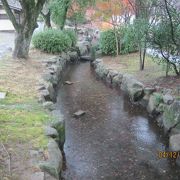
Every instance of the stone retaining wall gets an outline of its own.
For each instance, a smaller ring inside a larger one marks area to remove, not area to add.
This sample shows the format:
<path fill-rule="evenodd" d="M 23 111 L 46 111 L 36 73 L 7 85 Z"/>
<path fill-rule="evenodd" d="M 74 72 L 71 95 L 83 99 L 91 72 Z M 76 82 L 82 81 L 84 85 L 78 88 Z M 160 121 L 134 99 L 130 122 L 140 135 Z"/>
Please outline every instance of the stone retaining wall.
<path fill-rule="evenodd" d="M 102 79 L 113 86 L 118 88 L 124 91 L 129 97 L 133 104 L 134 103 L 139 103 L 145 108 L 146 108 L 150 115 L 156 118 L 157 122 L 159 126 L 164 128 L 166 134 L 167 133 L 170 137 L 169 142 L 171 152 L 172 151 L 180 151 L 180 101 L 175 99 L 171 94 L 171 90 L 169 89 L 163 89 L 163 90 L 159 92 L 156 88 L 148 87 L 147 87 L 140 82 L 134 78 L 134 76 L 127 74 L 123 74 L 120 72 L 110 69 L 109 69 L 103 64 L 103 60 L 101 59 L 96 59 L 91 65 L 95 70 L 96 74 Z"/>
<path fill-rule="evenodd" d="M 39 166 L 42 171 L 49 174 L 52 177 L 48 177 L 49 180 L 52 179 L 60 179 L 63 163 L 63 148 L 65 141 L 65 123 L 63 118 L 61 114 L 55 109 L 56 95 L 58 85 L 61 83 L 63 72 L 66 68 L 68 64 L 73 63 L 79 60 L 79 56 L 77 52 L 70 52 L 66 53 L 62 53 L 62 55 L 49 59 L 43 61 L 45 71 L 42 78 L 41 82 L 39 84 L 39 88 L 38 88 L 40 96 L 39 97 L 39 102 L 43 103 L 44 108 L 51 112 L 53 122 L 45 127 L 45 135 L 49 138 L 49 142 L 47 146 L 47 153 L 48 153 L 47 157 L 48 157 L 46 161 L 42 162 L 39 163 Z"/>

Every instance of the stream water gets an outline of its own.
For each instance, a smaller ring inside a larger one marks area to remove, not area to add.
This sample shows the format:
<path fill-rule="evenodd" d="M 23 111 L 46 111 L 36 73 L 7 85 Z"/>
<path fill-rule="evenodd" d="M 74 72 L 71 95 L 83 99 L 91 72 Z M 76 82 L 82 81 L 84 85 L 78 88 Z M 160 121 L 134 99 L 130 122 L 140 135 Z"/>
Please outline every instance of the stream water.
<path fill-rule="evenodd" d="M 158 152 L 166 150 L 166 140 L 161 129 L 156 124 L 153 119 L 150 119 L 145 111 L 139 106 L 132 105 L 126 97 L 120 92 L 107 86 L 101 81 L 97 80 L 96 76 L 88 63 L 80 63 L 69 67 L 65 75 L 63 80 L 75 82 L 73 85 L 64 85 L 59 88 L 57 106 L 63 115 L 66 123 L 66 141 L 64 149 L 66 157 L 66 168 L 63 174 L 65 180 L 138 180 L 142 179 L 149 180 L 176 180 L 180 179 L 180 174 L 179 169 L 172 160 L 158 157 Z M 72 114 L 80 109 L 86 111 L 85 115 L 79 118 L 74 118 Z"/>

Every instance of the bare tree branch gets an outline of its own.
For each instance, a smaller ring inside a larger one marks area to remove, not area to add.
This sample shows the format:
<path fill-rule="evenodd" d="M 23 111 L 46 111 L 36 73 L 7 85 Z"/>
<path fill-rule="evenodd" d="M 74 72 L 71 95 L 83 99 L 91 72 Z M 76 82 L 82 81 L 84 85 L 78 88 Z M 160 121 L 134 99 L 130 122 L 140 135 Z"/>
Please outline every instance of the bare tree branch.
<path fill-rule="evenodd" d="M 175 45 L 177 45 L 176 41 L 174 37 L 174 29 L 172 17 L 170 12 L 168 6 L 167 0 L 164 0 L 165 4 L 165 6 L 167 13 L 169 17 L 171 27 L 171 31 L 172 39 Z"/>
<path fill-rule="evenodd" d="M 1 1 L 6 12 L 13 25 L 17 32 L 18 31 L 19 31 L 20 26 L 19 26 L 18 22 L 17 22 L 15 17 L 7 1 L 8 0 L 1 0 Z"/>

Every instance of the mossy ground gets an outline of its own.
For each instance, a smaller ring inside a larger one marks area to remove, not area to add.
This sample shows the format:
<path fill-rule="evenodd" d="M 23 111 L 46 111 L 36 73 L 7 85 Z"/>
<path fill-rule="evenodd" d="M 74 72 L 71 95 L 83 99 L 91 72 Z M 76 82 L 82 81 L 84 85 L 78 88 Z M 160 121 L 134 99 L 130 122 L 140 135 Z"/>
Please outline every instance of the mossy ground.
<path fill-rule="evenodd" d="M 0 101 L 0 126 L 1 132 L 0 137 L 0 141 L 6 144 L 6 143 L 15 142 L 19 142 L 23 143 L 31 141 L 33 146 L 39 148 L 39 147 L 43 147 L 47 144 L 46 139 L 43 133 L 43 126 L 50 118 L 48 114 L 42 109 L 41 105 L 36 102 L 36 99 L 27 99 L 27 97 L 20 96 L 9 93 L 8 92 L 6 99 Z"/>
<path fill-rule="evenodd" d="M 38 92 L 37 88 L 42 76 L 44 69 L 42 61 L 52 56 L 35 50 L 31 50 L 30 54 L 30 58 L 27 60 L 13 60 L 10 55 L 8 55 L 2 59 L 0 59 L 0 92 L 6 92 L 7 94 L 6 98 L 0 101 L 0 143 L 6 147 L 7 151 L 11 152 L 12 158 L 11 163 L 12 168 L 15 167 L 12 173 L 14 177 L 17 177 L 17 179 L 21 179 L 31 174 L 32 168 L 30 162 L 29 164 L 30 158 L 29 153 L 33 148 L 33 150 L 42 149 L 46 147 L 48 140 L 44 133 L 44 126 L 48 123 L 51 118 L 49 113 L 43 109 L 42 105 L 38 101 Z M 3 166 L 0 161 L 0 177 L 2 177 L 3 170 L 2 169 Z M 0 159 L 3 158 L 0 153 Z"/>

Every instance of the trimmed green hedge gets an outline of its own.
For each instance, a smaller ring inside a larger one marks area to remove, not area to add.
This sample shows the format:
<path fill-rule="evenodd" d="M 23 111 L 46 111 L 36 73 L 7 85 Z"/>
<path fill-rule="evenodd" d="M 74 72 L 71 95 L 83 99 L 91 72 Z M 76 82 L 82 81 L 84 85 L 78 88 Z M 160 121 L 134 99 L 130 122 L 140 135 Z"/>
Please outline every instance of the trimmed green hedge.
<path fill-rule="evenodd" d="M 76 42 L 76 35 L 69 31 L 64 31 L 52 29 L 49 29 L 38 33 L 33 36 L 32 42 L 35 48 L 39 49 L 45 52 L 52 53 L 60 53 L 64 51 L 66 51 L 72 47 L 75 46 Z"/>

